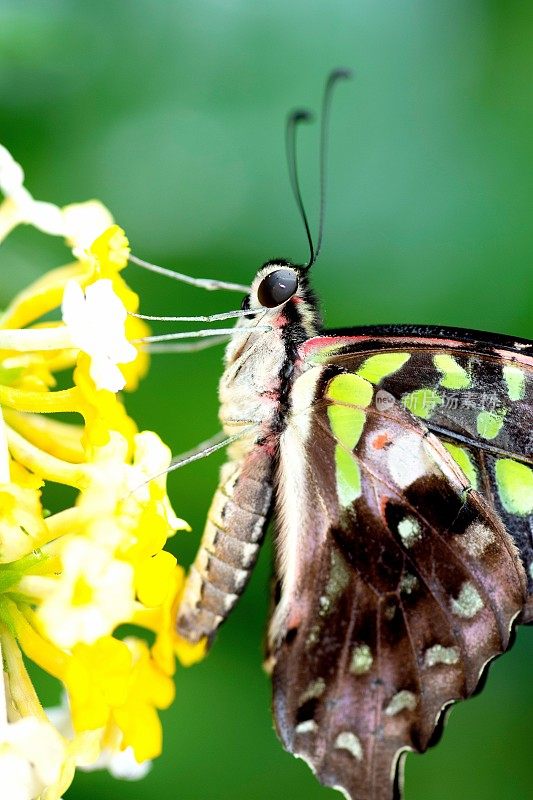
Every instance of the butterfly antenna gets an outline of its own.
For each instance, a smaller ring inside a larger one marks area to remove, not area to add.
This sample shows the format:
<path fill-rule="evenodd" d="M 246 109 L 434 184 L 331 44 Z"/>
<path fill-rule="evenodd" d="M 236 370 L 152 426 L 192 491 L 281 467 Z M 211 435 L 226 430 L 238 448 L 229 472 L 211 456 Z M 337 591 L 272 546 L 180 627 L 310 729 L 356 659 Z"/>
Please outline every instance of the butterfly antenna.
<path fill-rule="evenodd" d="M 334 89 L 339 81 L 351 78 L 352 74 L 351 70 L 343 68 L 339 68 L 332 71 L 328 77 L 324 90 L 321 113 L 320 150 L 319 154 L 320 184 L 320 199 L 319 226 L 316 246 L 314 256 L 306 267 L 309 268 L 316 262 L 322 248 L 324 227 L 326 198 L 327 178 L 327 160 L 332 98 Z"/>
<path fill-rule="evenodd" d="M 294 198 L 301 218 L 305 228 L 310 252 L 308 266 L 315 262 L 315 251 L 307 215 L 305 209 L 301 193 L 297 166 L 296 149 L 296 134 L 299 123 L 312 121 L 312 115 L 308 110 L 302 109 L 297 109 L 288 115 L 286 129 L 286 153 L 288 170 L 290 183 Z"/>

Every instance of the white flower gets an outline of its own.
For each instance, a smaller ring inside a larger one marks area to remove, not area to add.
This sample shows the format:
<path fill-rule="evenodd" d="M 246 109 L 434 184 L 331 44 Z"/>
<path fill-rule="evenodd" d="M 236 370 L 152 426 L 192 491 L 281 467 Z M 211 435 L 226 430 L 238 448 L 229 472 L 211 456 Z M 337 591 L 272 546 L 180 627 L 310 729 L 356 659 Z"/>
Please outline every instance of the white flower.
<path fill-rule="evenodd" d="M 137 354 L 135 347 L 125 337 L 125 324 L 127 312 L 122 302 L 113 290 L 111 279 L 101 279 L 86 287 L 85 293 L 76 281 L 69 281 L 65 288 L 62 306 L 62 316 L 74 346 L 88 354 L 91 359 L 90 374 L 97 388 L 116 392 L 123 388 L 126 382 L 124 377 L 117 365 L 133 361 Z"/>
<path fill-rule="evenodd" d="M 6 197 L 10 197 L 16 195 L 20 190 L 24 182 L 24 173 L 22 168 L 13 158 L 6 148 L 0 145 L 0 189 Z"/>
<path fill-rule="evenodd" d="M 65 229 L 64 234 L 67 240 L 67 244 L 72 248 L 75 256 L 81 258 L 86 257 L 86 251 L 103 232 L 113 224 L 113 217 L 104 205 L 95 199 L 86 202 L 67 205 L 62 210 Z"/>
<path fill-rule="evenodd" d="M 64 223 L 61 209 L 54 204 L 35 200 L 30 193 L 24 186 L 24 173 L 21 167 L 13 158 L 7 149 L 0 144 L 0 191 L 11 201 L 12 209 L 13 225 L 21 223 L 31 224 L 46 233 L 53 235 L 64 235 Z"/>
<path fill-rule="evenodd" d="M 86 249 L 113 223 L 113 217 L 101 202 L 94 200 L 73 204 L 60 208 L 56 204 L 35 200 L 24 184 L 24 171 L 4 146 L 0 145 L 0 190 L 7 200 L 2 212 L 5 217 L 4 226 L 0 225 L 0 232 L 6 233 L 18 224 L 31 224 L 47 234 L 64 237 L 76 257 L 82 258 Z"/>
<path fill-rule="evenodd" d="M 48 723 L 35 717 L 23 717 L 15 722 L 3 724 L 0 728 L 0 758 L 1 796 L 13 800 L 36 800 L 44 790 L 54 784 L 59 780 L 66 753 L 64 742 L 58 732 Z"/>
<path fill-rule="evenodd" d="M 130 619 L 134 609 L 133 567 L 128 563 L 114 559 L 109 551 L 82 537 L 73 537 L 65 545 L 61 555 L 63 570 L 59 578 L 48 578 L 48 588 L 37 614 L 47 636 L 60 647 L 70 648 L 80 642 L 91 644 L 102 636 L 109 635 L 117 625 Z"/>
<path fill-rule="evenodd" d="M 172 455 L 168 446 L 152 431 L 144 431 L 135 435 L 134 463 L 129 472 L 128 482 L 130 491 L 134 494 L 135 500 L 140 503 L 148 501 L 150 497 L 150 484 L 157 484 L 161 489 L 165 490 L 167 471 L 172 459 Z M 163 491 L 160 510 L 171 530 L 191 530 L 184 520 L 177 517 L 174 512 L 165 491 Z"/>
<path fill-rule="evenodd" d="M 112 776 L 117 779 L 128 780 L 139 780 L 145 777 L 151 769 L 152 763 L 150 760 L 141 762 L 137 762 L 132 747 L 128 747 L 124 750 L 114 749 L 107 748 L 103 749 L 97 761 L 87 766 L 79 767 L 85 771 L 91 771 L 107 769 Z"/>

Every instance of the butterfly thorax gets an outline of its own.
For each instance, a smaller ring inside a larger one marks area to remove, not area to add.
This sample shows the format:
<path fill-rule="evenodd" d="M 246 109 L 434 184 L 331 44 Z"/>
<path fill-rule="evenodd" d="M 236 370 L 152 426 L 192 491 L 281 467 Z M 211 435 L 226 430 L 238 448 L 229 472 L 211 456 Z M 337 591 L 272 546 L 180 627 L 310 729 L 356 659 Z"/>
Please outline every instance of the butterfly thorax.
<path fill-rule="evenodd" d="M 219 384 L 220 418 L 225 431 L 230 435 L 234 434 L 241 428 L 259 425 L 263 428 L 265 436 L 279 435 L 287 409 L 291 386 L 304 367 L 298 359 L 298 348 L 306 340 L 318 333 L 318 316 L 316 310 L 316 302 L 310 291 L 306 280 L 301 278 L 297 293 L 285 304 L 272 309 L 261 307 L 257 301 L 253 302 L 255 284 L 260 281 L 266 269 L 271 268 L 270 261 L 258 274 L 246 303 L 251 310 L 260 309 L 252 319 L 244 318 L 238 322 L 236 327 L 247 332 L 233 337 L 225 352 L 225 368 Z M 250 439 L 258 438 L 255 429 Z"/>
<path fill-rule="evenodd" d="M 220 417 L 224 431 L 230 436 L 239 436 L 228 449 L 228 460 L 221 469 L 220 480 L 209 511 L 199 551 L 189 574 L 178 614 L 177 629 L 179 634 L 194 642 L 206 637 L 210 638 L 232 609 L 246 585 L 267 526 L 271 507 L 272 487 L 279 441 L 290 406 L 291 386 L 306 367 L 298 358 L 298 346 L 318 332 L 319 323 L 315 300 L 305 275 L 281 260 L 266 263 L 258 273 L 244 304 L 251 316 L 240 319 L 236 326 L 244 332 L 234 335 L 225 353 L 225 368 L 219 385 Z M 298 275 L 297 289 L 287 302 L 271 307 L 264 306 L 258 297 L 262 283 L 281 269 Z"/>

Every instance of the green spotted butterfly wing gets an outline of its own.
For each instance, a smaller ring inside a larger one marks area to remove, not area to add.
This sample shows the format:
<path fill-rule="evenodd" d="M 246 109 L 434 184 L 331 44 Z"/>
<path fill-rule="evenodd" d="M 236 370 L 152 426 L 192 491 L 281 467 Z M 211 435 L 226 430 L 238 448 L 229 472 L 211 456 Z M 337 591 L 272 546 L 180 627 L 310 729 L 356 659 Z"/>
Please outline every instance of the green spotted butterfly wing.
<path fill-rule="evenodd" d="M 526 342 L 484 340 L 483 335 L 437 329 L 373 328 L 307 340 L 299 354 L 309 367 L 293 386 L 292 411 L 280 442 L 277 569 L 283 588 L 272 619 L 269 640 L 276 725 L 285 748 L 306 760 L 323 783 L 337 788 L 355 800 L 387 800 L 400 794 L 402 756 L 406 750 L 424 751 L 431 743 L 445 707 L 473 692 L 487 663 L 508 647 L 512 623 L 520 613 L 525 620 L 531 591 L 533 483 L 531 437 L 533 414 L 533 360 Z"/>
<path fill-rule="evenodd" d="M 369 351 L 361 366 L 361 355 L 344 353 L 332 354 L 331 362 L 364 375 L 378 387 L 377 405 L 386 408 L 389 392 L 438 436 L 471 483 L 495 509 L 520 550 L 528 581 L 530 604 L 533 593 L 533 429 L 533 346 L 526 341 L 518 342 L 505 336 L 494 342 L 495 337 L 467 331 L 454 332 L 441 329 L 442 335 L 431 338 L 431 329 L 406 327 L 403 336 L 382 336 L 389 328 L 381 329 L 381 335 L 365 339 L 365 344 L 354 348 Z M 528 617 L 533 610 L 528 607 L 525 612 Z M 429 335 L 421 337 L 420 330 Z M 402 352 L 404 342 L 407 349 Z"/>

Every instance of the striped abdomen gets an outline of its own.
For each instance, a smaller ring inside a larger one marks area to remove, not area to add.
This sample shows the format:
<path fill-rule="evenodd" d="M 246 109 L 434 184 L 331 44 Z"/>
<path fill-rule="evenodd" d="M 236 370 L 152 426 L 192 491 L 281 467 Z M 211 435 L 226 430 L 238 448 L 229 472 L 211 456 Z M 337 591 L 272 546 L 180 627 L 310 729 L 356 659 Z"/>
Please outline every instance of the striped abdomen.
<path fill-rule="evenodd" d="M 264 447 L 256 445 L 242 460 L 226 462 L 221 471 L 221 479 L 210 508 L 199 550 L 188 575 L 178 613 L 176 626 L 178 634 L 194 643 L 205 637 L 211 638 L 232 609 L 245 588 L 258 555 L 259 548 L 267 525 L 272 493 L 273 460 Z"/>

